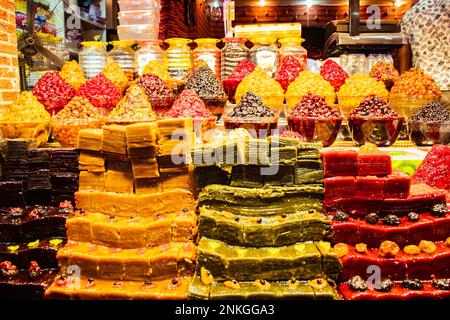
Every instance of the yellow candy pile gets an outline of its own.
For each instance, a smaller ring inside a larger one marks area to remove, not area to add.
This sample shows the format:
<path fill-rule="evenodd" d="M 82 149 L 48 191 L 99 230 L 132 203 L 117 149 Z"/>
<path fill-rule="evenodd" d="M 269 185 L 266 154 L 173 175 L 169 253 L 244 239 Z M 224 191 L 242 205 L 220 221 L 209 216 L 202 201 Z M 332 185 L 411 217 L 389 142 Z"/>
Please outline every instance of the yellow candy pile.
<path fill-rule="evenodd" d="M 20 93 L 20 94 L 16 100 L 13 104 L 7 107 L 1 112 L 1 116 L 0 120 L 2 121 L 21 122 L 19 121 L 29 122 L 50 121 L 50 115 L 45 108 L 32 93 L 31 91 L 25 91 Z"/>
<path fill-rule="evenodd" d="M 235 97 L 236 102 L 239 103 L 241 99 L 246 93 L 250 91 L 259 96 L 263 99 L 264 103 L 268 105 L 278 104 L 277 102 L 273 102 L 284 98 L 284 91 L 280 84 L 275 80 L 269 76 L 266 72 L 259 67 L 256 67 L 254 71 L 245 77 L 242 81 L 238 86 L 236 90 Z"/>
<path fill-rule="evenodd" d="M 78 90 L 81 85 L 85 83 L 86 80 L 84 76 L 83 71 L 81 67 L 75 60 L 72 60 L 66 63 L 65 63 L 60 72 L 60 76 L 65 80 L 77 90 Z"/>
<path fill-rule="evenodd" d="M 340 105 L 356 106 L 367 96 L 373 94 L 381 97 L 387 100 L 389 93 L 385 86 L 383 82 L 379 81 L 367 74 L 356 73 L 348 78 L 345 82 L 341 87 L 338 93 L 338 100 Z"/>
<path fill-rule="evenodd" d="M 152 60 L 145 66 L 143 70 L 143 74 L 149 73 L 157 75 L 157 76 L 165 82 L 168 87 L 172 90 L 174 86 L 174 82 L 171 76 L 168 71 L 167 66 L 167 65 L 160 61 L 156 60 Z"/>
<path fill-rule="evenodd" d="M 128 89 L 125 95 L 119 102 L 109 115 L 110 120 L 122 121 L 129 120 L 145 120 L 149 121 L 156 120 L 156 115 L 152 108 L 151 104 L 148 100 L 147 96 L 142 88 L 137 85 L 131 85 Z"/>
<path fill-rule="evenodd" d="M 126 74 L 123 70 L 117 63 L 110 61 L 108 61 L 102 72 L 109 80 L 111 80 L 116 87 L 118 89 L 123 93 L 128 87 L 129 86 L 129 82 L 128 78 Z"/>
<path fill-rule="evenodd" d="M 398 80 L 397 80 L 392 88 L 391 93 L 391 98 L 413 98 L 431 100 L 435 100 L 439 99 L 442 95 L 440 89 L 432 77 L 425 73 L 422 69 L 416 68 L 412 68 L 412 69 L 402 74 Z"/>
<path fill-rule="evenodd" d="M 299 75 L 288 87 L 286 94 L 288 100 L 288 104 L 293 106 L 294 105 L 301 100 L 301 98 L 310 92 L 317 95 L 325 97 L 327 104 L 331 105 L 334 104 L 335 99 L 335 95 L 334 90 L 332 85 L 327 81 L 318 73 L 307 71 L 302 71 Z M 294 99 L 295 101 L 291 101 Z"/>

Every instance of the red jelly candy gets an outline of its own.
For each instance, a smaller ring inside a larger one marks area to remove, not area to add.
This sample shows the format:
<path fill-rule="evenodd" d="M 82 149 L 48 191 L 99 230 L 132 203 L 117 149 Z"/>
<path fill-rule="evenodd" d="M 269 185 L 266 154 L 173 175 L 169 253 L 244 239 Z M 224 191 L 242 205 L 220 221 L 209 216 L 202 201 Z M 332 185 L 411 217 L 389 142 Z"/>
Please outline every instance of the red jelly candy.
<path fill-rule="evenodd" d="M 336 93 L 340 88 L 345 82 L 345 81 L 349 76 L 342 68 L 339 64 L 330 59 L 329 59 L 324 62 L 324 63 L 321 68 L 321 69 L 320 73 L 325 80 L 329 81 L 334 88 Z"/>
<path fill-rule="evenodd" d="M 244 60 L 239 63 L 233 71 L 223 82 L 224 89 L 229 98 L 231 102 L 234 102 L 234 97 L 237 87 L 242 80 L 248 75 L 253 72 L 255 68 L 254 64 L 247 60 Z"/>
<path fill-rule="evenodd" d="M 281 61 L 279 70 L 275 76 L 275 80 L 281 84 L 282 88 L 286 91 L 289 84 L 295 80 L 303 69 L 298 60 L 292 56 L 285 56 Z"/>
<path fill-rule="evenodd" d="M 185 89 L 179 96 L 171 108 L 165 115 L 166 118 L 183 118 L 202 119 L 209 118 L 213 116 L 211 112 L 207 109 L 205 104 L 201 98 L 196 94 L 195 90 L 191 89 Z"/>
<path fill-rule="evenodd" d="M 367 175 L 374 175 L 378 176 L 389 175 L 392 171 L 392 167 L 391 158 L 389 154 L 382 152 L 360 152 L 358 156 L 358 175 L 362 176 Z"/>
<path fill-rule="evenodd" d="M 423 182 L 429 185 L 437 188 L 449 190 L 450 188 L 450 146 L 442 145 L 434 145 L 423 161 L 416 172 L 413 177 L 413 181 Z"/>
<path fill-rule="evenodd" d="M 90 102 L 90 103 L 96 107 L 101 108 L 108 110 L 113 109 L 122 97 L 121 92 L 116 88 L 112 82 L 101 73 L 89 80 L 80 87 L 77 93 L 77 96 L 86 97 Z"/>

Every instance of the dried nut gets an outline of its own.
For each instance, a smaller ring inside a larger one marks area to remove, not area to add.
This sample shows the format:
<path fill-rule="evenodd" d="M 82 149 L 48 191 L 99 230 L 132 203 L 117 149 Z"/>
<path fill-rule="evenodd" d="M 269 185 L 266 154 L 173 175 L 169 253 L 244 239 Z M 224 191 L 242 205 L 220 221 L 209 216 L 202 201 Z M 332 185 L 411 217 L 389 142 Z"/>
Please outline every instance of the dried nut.
<path fill-rule="evenodd" d="M 269 282 L 263 279 L 257 279 L 255 282 L 255 286 L 260 287 L 258 288 L 268 289 L 270 286 Z"/>
<path fill-rule="evenodd" d="M 368 252 L 367 245 L 364 243 L 359 243 L 355 245 L 356 250 L 360 253 L 366 253 Z"/>
<path fill-rule="evenodd" d="M 314 289 L 321 290 L 327 287 L 328 285 L 327 281 L 319 278 L 320 279 L 314 279 L 308 282 L 309 286 L 310 286 Z"/>
<path fill-rule="evenodd" d="M 380 246 L 379 249 L 379 255 L 383 257 L 389 258 L 390 257 L 394 257 L 399 253 L 400 249 L 398 245 L 394 242 L 390 241 L 383 241 Z"/>
<path fill-rule="evenodd" d="M 210 285 L 213 281 L 213 277 L 211 273 L 206 269 L 203 266 L 201 269 L 201 279 L 202 283 L 206 285 Z"/>
<path fill-rule="evenodd" d="M 419 244 L 419 248 L 426 253 L 431 254 L 437 250 L 436 246 L 432 241 L 422 240 L 421 240 Z"/>
<path fill-rule="evenodd" d="M 342 243 L 339 243 L 335 245 L 332 250 L 334 251 L 339 258 L 344 256 L 348 254 L 348 246 L 346 244 Z"/>
<path fill-rule="evenodd" d="M 240 287 L 239 283 L 235 280 L 230 280 L 232 281 L 226 281 L 224 282 L 224 286 L 228 288 L 237 290 L 241 288 Z"/>
<path fill-rule="evenodd" d="M 418 246 L 414 245 L 408 245 L 404 247 L 403 251 L 407 254 L 412 255 L 416 255 L 420 254 L 421 250 Z"/>

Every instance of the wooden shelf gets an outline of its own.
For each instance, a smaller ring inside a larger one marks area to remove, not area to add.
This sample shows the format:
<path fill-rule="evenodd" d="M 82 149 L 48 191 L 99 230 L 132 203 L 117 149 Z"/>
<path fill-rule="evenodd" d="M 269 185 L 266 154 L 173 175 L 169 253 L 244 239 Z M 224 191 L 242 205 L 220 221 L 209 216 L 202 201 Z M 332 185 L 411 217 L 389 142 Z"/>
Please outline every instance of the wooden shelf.
<path fill-rule="evenodd" d="M 81 18 L 82 24 L 83 22 L 86 26 L 91 28 L 92 29 L 99 29 L 106 30 L 106 24 L 102 24 L 89 19 L 83 18 Z"/>

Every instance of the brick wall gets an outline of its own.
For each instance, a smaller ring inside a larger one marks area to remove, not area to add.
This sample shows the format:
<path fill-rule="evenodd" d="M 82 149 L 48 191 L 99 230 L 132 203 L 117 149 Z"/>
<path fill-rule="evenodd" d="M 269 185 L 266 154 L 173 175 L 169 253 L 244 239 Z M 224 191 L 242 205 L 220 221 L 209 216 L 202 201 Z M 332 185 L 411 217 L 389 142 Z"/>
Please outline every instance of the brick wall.
<path fill-rule="evenodd" d="M 16 94 L 20 91 L 18 65 L 17 46 L 17 42 L 15 26 L 15 19 L 14 0 L 0 0 L 0 105 L 8 105 L 12 103 L 18 95 Z"/>

